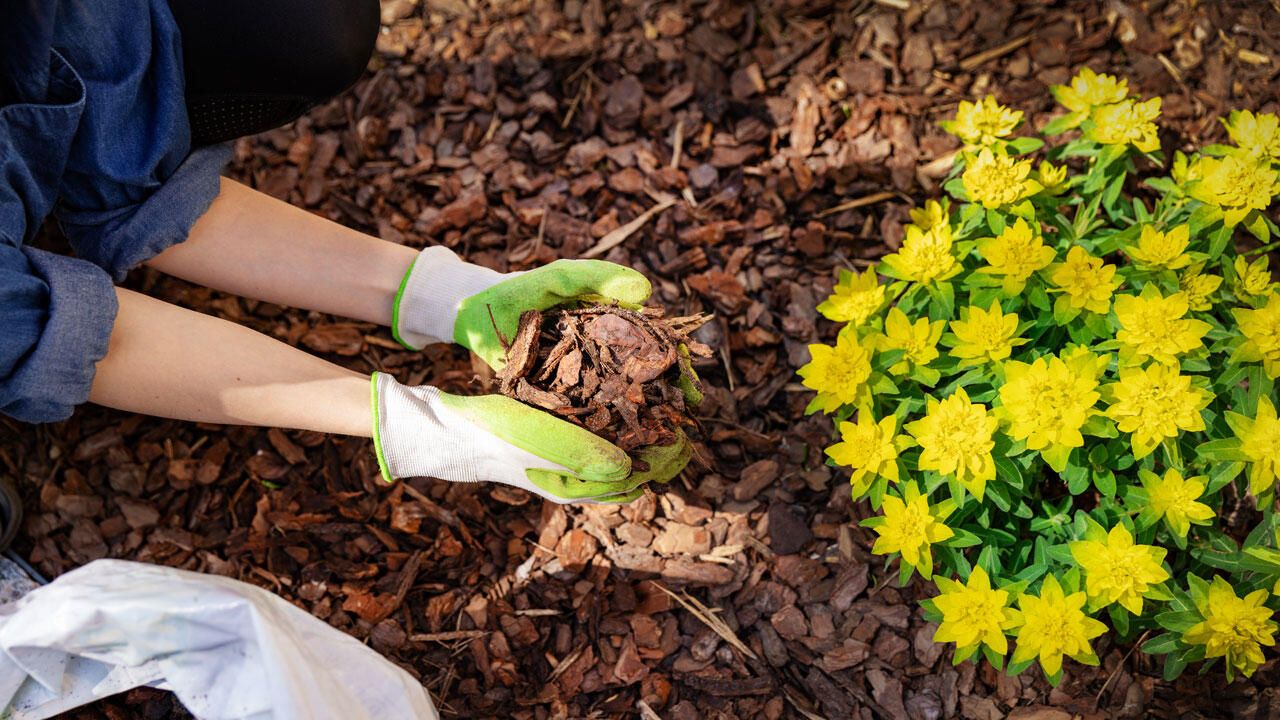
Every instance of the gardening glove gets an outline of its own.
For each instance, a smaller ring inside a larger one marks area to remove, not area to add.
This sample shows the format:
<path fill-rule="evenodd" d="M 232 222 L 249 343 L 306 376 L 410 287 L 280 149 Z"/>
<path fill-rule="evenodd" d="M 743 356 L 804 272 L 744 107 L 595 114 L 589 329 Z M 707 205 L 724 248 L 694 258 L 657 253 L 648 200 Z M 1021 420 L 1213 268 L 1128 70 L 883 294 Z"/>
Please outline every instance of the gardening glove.
<path fill-rule="evenodd" d="M 393 308 L 392 332 L 396 340 L 409 349 L 417 350 L 433 342 L 456 342 L 470 349 L 496 370 L 505 365 L 505 345 L 498 333 L 508 342 L 514 339 L 522 312 L 530 309 L 543 310 L 586 296 L 632 304 L 642 303 L 651 293 L 651 284 L 640 272 L 612 263 L 595 260 L 559 260 L 531 271 L 502 273 L 463 261 L 447 247 L 437 246 L 423 249 L 402 280 Z"/>
<path fill-rule="evenodd" d="M 389 483 L 397 478 L 429 476 L 457 482 L 495 482 L 521 488 L 557 503 L 587 502 L 628 502 L 643 494 L 643 484 L 650 478 L 670 480 L 688 460 L 681 461 L 680 443 L 653 451 L 649 472 L 632 474 L 630 458 L 621 449 L 585 429 L 502 395 L 454 396 L 430 386 L 405 387 L 389 375 L 375 372 L 372 377 L 374 445 L 382 475 Z"/>

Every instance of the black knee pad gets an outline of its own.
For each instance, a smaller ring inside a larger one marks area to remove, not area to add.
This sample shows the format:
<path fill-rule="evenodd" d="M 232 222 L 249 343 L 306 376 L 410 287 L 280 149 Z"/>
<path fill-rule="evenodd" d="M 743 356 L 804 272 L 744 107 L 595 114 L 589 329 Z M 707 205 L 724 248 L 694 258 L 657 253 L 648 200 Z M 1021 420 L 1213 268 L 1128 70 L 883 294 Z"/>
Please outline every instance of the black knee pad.
<path fill-rule="evenodd" d="M 380 5 L 378 0 L 168 0 L 182 35 L 186 95 L 195 146 L 259 132 L 291 121 L 313 106 L 322 103 L 351 86 L 361 76 L 371 55 L 379 27 Z"/>

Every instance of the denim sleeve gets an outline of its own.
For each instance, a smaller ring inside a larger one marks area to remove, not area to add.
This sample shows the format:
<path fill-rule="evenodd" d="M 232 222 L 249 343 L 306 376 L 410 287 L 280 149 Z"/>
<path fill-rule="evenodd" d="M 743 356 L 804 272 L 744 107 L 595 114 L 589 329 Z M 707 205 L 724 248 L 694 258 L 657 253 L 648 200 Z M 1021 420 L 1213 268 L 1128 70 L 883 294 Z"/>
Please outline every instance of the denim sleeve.
<path fill-rule="evenodd" d="M 88 400 L 97 361 L 105 357 L 118 305 L 112 282 L 104 270 L 84 260 L 60 256 L 32 248 L 0 243 L 0 328 L 4 329 L 0 336 L 0 412 L 26 422 L 49 422 L 69 418 L 74 407 Z"/>
<path fill-rule="evenodd" d="M 118 207 L 77 206 L 66 197 L 55 212 L 60 224 L 78 255 L 107 270 L 116 281 L 122 280 L 128 271 L 169 247 L 187 239 L 192 226 L 208 209 L 220 190 L 220 172 L 231 156 L 230 145 L 218 145 L 199 149 L 193 152 L 161 183 L 144 198 L 135 202 L 126 200 Z"/>
<path fill-rule="evenodd" d="M 60 36 L 76 27 L 86 31 L 59 46 L 85 86 L 84 112 L 70 148 L 55 214 L 78 256 L 98 265 L 119 281 L 128 270 L 187 237 L 190 229 L 218 194 L 220 169 L 230 157 L 230 146 L 214 146 L 192 152 L 186 105 L 180 34 L 166 0 L 114 0 L 110 2 L 60 3 L 58 23 Z"/>

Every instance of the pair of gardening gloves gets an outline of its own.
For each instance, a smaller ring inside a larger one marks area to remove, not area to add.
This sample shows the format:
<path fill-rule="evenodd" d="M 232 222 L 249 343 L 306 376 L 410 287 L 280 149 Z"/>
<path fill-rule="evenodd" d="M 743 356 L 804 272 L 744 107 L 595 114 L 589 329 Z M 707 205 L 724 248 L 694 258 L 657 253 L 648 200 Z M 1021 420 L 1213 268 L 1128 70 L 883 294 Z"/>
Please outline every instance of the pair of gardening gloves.
<path fill-rule="evenodd" d="M 627 453 L 584 428 L 502 395 L 455 396 L 430 386 L 406 387 L 384 372 L 372 374 L 374 445 L 384 479 L 427 476 L 458 482 L 494 482 L 522 488 L 554 502 L 627 502 L 642 495 L 646 482 L 668 482 L 686 466 L 693 451 L 683 432 L 673 445 L 642 448 L 635 453 L 649 468 L 635 473 Z M 627 303 L 642 303 L 651 293 L 650 283 L 638 272 L 616 264 L 592 260 L 560 260 L 528 272 L 501 273 L 463 261 L 445 247 L 423 249 L 403 279 L 393 308 L 392 333 L 401 344 L 414 351 L 434 342 L 457 342 L 473 351 L 496 371 L 505 365 L 505 340 L 515 338 L 521 312 L 532 309 L 547 310 L 585 296 L 599 296 Z"/>

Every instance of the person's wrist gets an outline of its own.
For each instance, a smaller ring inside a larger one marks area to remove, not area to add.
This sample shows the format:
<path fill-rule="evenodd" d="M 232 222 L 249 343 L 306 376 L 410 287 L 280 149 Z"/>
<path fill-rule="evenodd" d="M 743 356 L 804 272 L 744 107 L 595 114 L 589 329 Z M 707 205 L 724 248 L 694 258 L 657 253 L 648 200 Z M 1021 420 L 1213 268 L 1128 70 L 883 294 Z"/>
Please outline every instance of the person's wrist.
<path fill-rule="evenodd" d="M 434 246 L 423 249 L 403 277 L 394 301 L 392 316 L 392 333 L 396 340 L 409 349 L 418 350 L 434 342 L 455 342 L 454 328 L 460 304 L 467 298 L 483 291 L 504 280 L 505 274 L 461 260 L 455 253 L 443 246 Z"/>

